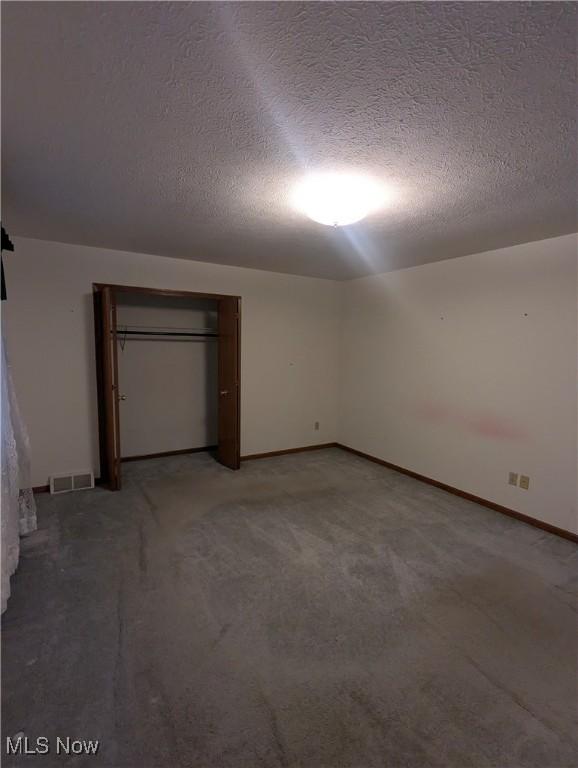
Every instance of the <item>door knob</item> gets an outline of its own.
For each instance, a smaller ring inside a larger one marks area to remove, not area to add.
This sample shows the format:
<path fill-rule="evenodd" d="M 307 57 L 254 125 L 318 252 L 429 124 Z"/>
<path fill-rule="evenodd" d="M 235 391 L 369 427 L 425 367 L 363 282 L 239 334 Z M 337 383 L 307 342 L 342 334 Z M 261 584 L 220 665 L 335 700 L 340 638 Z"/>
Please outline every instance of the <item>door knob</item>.
<path fill-rule="evenodd" d="M 221 390 L 220 393 L 221 397 L 222 396 L 229 394 L 229 390 Z"/>
<path fill-rule="evenodd" d="M 127 395 L 125 394 L 121 394 L 118 399 L 123 401 L 127 399 Z"/>

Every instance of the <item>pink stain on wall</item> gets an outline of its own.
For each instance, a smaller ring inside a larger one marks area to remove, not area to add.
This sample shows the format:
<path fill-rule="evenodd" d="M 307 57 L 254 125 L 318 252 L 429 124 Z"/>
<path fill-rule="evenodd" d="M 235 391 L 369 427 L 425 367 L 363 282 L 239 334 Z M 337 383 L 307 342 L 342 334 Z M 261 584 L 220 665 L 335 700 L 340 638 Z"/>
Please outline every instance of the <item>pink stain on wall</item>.
<path fill-rule="evenodd" d="M 425 420 L 432 422 L 447 422 L 453 420 L 453 416 L 450 408 L 447 406 L 431 402 L 427 402 L 418 406 L 416 413 Z"/>
<path fill-rule="evenodd" d="M 425 402 L 418 405 L 415 412 L 423 420 L 432 423 L 443 423 L 452 424 L 468 432 L 473 433 L 485 438 L 502 441 L 522 441 L 528 439 L 529 435 L 526 431 L 510 419 L 489 412 L 467 413 L 448 405 L 432 402 Z"/>
<path fill-rule="evenodd" d="M 470 419 L 465 419 L 466 428 L 472 432 L 492 439 L 506 441 L 518 441 L 527 439 L 527 432 L 508 419 L 503 419 L 491 414 L 482 414 Z"/>

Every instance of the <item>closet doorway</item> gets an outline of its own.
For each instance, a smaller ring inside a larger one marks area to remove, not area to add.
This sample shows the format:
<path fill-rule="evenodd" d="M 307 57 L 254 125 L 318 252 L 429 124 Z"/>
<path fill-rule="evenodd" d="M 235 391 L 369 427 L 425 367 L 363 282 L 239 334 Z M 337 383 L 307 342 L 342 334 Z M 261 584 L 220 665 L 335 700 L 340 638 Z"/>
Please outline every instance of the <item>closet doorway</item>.
<path fill-rule="evenodd" d="M 214 449 L 217 461 L 234 471 L 240 467 L 240 297 L 97 283 L 93 285 L 97 379 L 101 483 L 113 491 L 121 488 L 121 460 Z"/>

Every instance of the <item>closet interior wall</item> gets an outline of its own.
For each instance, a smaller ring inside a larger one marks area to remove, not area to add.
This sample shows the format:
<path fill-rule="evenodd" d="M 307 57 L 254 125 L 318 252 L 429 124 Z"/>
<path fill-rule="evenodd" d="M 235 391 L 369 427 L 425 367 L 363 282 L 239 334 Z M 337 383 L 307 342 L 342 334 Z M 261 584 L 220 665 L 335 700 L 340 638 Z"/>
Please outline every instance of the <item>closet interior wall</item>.
<path fill-rule="evenodd" d="M 218 408 L 217 395 L 218 338 L 209 336 L 170 336 L 170 330 L 181 334 L 200 329 L 209 329 L 217 333 L 217 302 L 213 300 L 119 292 L 117 296 L 117 336 L 121 453 L 123 459 L 154 454 L 216 446 Z"/>

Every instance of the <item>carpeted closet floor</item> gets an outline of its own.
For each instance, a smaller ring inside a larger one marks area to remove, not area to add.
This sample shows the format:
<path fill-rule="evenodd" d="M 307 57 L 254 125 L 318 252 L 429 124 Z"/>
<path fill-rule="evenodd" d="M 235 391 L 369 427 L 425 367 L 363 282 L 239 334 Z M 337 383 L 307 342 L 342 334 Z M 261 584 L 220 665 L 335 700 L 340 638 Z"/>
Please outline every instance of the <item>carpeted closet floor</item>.
<path fill-rule="evenodd" d="M 36 758 L 7 757 L 3 741 L 4 765 L 107 766 L 114 768 L 420 768 L 513 767 L 562 768 L 578 765 L 576 723 L 578 546 L 336 449 L 245 462 L 238 473 L 228 472 L 204 453 L 123 465 L 125 488 L 117 494 L 102 490 L 38 497 L 40 530 L 27 539 L 3 626 L 3 735 L 50 736 L 52 753 Z M 100 740 L 98 755 L 72 757 L 55 754 L 55 737 Z"/>

